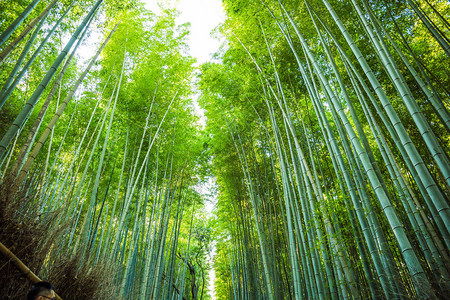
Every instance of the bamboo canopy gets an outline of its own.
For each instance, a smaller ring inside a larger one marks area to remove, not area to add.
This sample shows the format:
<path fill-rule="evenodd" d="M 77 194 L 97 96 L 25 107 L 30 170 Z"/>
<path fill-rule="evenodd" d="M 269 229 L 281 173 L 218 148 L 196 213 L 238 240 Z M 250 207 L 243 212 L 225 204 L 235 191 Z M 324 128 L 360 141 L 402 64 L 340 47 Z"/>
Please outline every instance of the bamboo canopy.
<path fill-rule="evenodd" d="M 221 0 L 226 18 L 213 32 L 224 43 L 209 61 L 199 64 L 189 53 L 190 25 L 179 23 L 179 12 L 164 2 L 157 11 L 150 11 L 141 0 L 29 1 L 1 3 L 0 16 L 0 233 L 3 242 L 27 263 L 27 267 L 1 243 L 4 263 L 11 262 L 32 281 L 47 277 L 65 299 L 104 298 L 143 299 L 445 299 L 450 292 L 450 88 L 450 22 L 450 3 L 442 0 L 375 1 L 361 0 Z M 28 287 L 20 283 L 20 276 L 10 267 L 0 267 L 0 293 L 6 297 L 24 296 Z M 34 260 L 19 251 L 32 246 Z M 194 8 L 205 15 L 202 6 Z"/>

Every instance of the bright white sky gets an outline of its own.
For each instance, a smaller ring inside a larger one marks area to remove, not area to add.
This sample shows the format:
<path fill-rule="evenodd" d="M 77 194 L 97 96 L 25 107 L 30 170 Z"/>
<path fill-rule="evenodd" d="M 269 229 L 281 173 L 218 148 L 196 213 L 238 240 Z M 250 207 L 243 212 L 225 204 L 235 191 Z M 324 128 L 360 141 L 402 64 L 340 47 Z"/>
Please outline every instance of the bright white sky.
<path fill-rule="evenodd" d="M 190 55 L 197 58 L 197 63 L 200 64 L 208 61 L 211 59 L 211 55 L 216 52 L 219 48 L 221 41 L 218 40 L 211 37 L 210 33 L 215 27 L 224 22 L 225 16 L 222 6 L 221 0 L 144 0 L 146 8 L 156 13 L 159 11 L 158 3 L 161 3 L 163 6 L 174 7 L 182 13 L 178 18 L 177 23 L 180 24 L 191 22 L 190 30 L 190 34 L 188 43 L 190 48 Z"/>

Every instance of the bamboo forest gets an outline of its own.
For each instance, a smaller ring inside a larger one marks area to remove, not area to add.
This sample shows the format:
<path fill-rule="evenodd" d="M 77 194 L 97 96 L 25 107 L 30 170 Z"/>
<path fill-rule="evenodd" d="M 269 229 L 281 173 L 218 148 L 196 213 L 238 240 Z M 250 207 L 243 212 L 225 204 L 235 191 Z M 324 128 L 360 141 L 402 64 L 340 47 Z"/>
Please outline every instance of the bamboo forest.
<path fill-rule="evenodd" d="M 191 52 L 192 23 L 180 21 L 179 4 L 188 0 L 0 0 L 0 299 L 25 299 L 33 285 L 43 280 L 54 285 L 55 298 L 40 296 L 34 299 L 248 299 L 450 299 L 450 1 L 444 0 L 217 0 L 224 17 L 208 34 L 220 44 L 205 61 L 199 61 Z M 214 0 L 201 0 L 193 9 L 201 20 L 210 14 L 202 10 Z"/>

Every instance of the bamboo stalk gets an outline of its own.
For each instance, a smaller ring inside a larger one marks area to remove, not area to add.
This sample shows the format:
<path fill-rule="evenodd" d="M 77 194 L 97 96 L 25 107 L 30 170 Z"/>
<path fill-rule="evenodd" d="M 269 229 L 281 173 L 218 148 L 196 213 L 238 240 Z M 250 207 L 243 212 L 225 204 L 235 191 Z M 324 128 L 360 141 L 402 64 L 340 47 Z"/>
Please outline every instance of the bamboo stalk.
<path fill-rule="evenodd" d="M 8 259 L 13 262 L 13 263 L 28 279 L 34 283 L 40 282 L 41 280 L 37 275 L 33 273 L 31 269 L 30 269 L 16 256 L 3 244 L 0 241 L 0 252 Z M 55 298 L 59 300 L 63 300 L 58 296 L 55 291 Z"/>

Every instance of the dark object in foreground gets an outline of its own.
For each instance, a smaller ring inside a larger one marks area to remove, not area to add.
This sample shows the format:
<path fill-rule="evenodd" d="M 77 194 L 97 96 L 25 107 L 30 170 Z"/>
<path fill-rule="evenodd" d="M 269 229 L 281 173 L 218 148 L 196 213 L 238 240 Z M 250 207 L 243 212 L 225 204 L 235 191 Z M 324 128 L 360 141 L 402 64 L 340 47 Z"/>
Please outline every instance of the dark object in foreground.
<path fill-rule="evenodd" d="M 39 281 L 34 285 L 28 293 L 27 296 L 27 300 L 36 300 L 51 299 L 56 300 L 54 299 L 59 299 L 61 298 L 55 296 L 55 289 L 53 285 L 51 283 L 43 281 Z"/>

